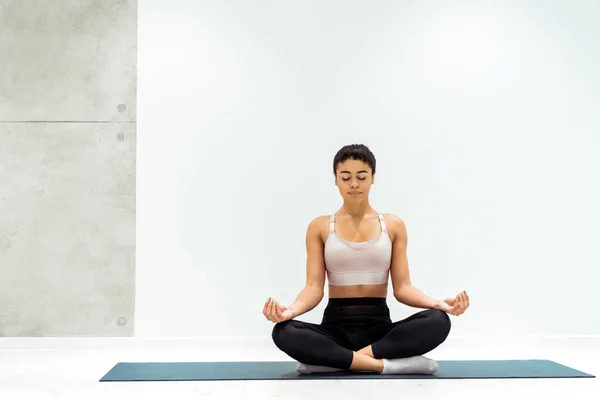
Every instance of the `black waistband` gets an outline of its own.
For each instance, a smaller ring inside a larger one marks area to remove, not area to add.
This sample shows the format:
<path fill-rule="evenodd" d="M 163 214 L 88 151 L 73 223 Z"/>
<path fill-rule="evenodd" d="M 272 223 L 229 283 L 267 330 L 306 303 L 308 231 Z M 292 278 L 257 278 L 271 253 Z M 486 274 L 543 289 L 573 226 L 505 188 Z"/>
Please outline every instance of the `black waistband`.
<path fill-rule="evenodd" d="M 330 307 L 358 306 L 362 305 L 377 306 L 387 306 L 387 299 L 382 297 L 357 297 L 353 298 L 329 298 L 327 306 Z"/>
<path fill-rule="evenodd" d="M 386 302 L 386 298 L 374 297 L 361 297 L 359 298 L 330 298 L 326 308 L 323 313 L 323 318 L 322 323 L 327 324 L 335 324 L 339 326 L 361 325 L 378 321 L 390 323 L 390 311 Z"/>

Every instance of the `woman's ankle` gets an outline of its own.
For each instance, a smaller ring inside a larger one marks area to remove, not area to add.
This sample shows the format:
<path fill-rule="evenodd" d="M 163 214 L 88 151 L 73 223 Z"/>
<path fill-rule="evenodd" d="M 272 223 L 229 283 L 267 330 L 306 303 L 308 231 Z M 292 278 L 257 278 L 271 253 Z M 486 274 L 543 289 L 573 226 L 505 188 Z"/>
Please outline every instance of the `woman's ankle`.
<path fill-rule="evenodd" d="M 382 373 L 384 365 L 382 360 L 373 358 L 365 354 L 355 352 L 352 363 L 350 367 L 351 370 L 364 371 L 373 371 L 378 373 Z"/>
<path fill-rule="evenodd" d="M 371 358 L 375 359 L 375 358 L 372 351 L 372 347 L 373 346 L 369 345 L 357 351 L 357 353 L 365 355 Z"/>

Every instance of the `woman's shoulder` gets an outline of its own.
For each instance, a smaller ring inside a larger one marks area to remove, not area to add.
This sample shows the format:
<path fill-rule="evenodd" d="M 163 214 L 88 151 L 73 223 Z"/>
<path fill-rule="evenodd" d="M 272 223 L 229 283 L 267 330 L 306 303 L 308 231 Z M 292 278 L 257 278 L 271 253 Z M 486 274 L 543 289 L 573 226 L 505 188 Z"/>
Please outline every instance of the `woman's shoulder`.
<path fill-rule="evenodd" d="M 383 216 L 386 223 L 390 223 L 398 225 L 403 225 L 404 221 L 401 217 L 394 213 L 381 213 L 382 217 Z"/>
<path fill-rule="evenodd" d="M 319 230 L 323 228 L 324 227 L 328 227 L 331 217 L 331 215 L 319 215 L 315 217 L 309 222 L 309 229 Z"/>
<path fill-rule="evenodd" d="M 381 213 L 383 217 L 388 231 L 392 233 L 402 235 L 402 236 L 406 235 L 406 230 L 407 230 L 405 221 L 401 217 L 396 214 L 392 213 Z"/>
<path fill-rule="evenodd" d="M 307 231 L 307 236 L 316 238 L 320 238 L 321 242 L 325 243 L 327 236 L 329 232 L 329 223 L 331 216 L 329 215 L 320 215 L 313 218 L 309 223 Z"/>

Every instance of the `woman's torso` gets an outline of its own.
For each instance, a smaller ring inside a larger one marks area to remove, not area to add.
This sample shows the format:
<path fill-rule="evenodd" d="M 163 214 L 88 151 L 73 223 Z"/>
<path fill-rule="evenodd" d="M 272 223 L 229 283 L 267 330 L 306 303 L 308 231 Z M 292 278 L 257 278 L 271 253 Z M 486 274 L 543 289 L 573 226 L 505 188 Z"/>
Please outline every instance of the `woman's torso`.
<path fill-rule="evenodd" d="M 353 221 L 351 217 L 347 215 L 335 215 L 334 232 L 331 232 L 330 218 L 325 219 L 321 231 L 321 239 L 325 247 L 328 240 L 337 240 L 343 242 L 347 242 L 351 245 L 355 243 L 361 246 L 368 246 L 373 242 L 380 240 L 392 240 L 392 233 L 386 230 L 382 230 L 382 225 L 379 219 L 379 214 L 367 214 L 360 220 Z M 378 284 L 361 284 L 346 286 L 337 286 L 330 283 L 328 286 L 329 298 L 377 297 L 387 298 L 388 283 Z M 385 214 L 383 214 L 384 221 L 386 221 Z M 347 251 L 352 251 L 351 247 Z"/>

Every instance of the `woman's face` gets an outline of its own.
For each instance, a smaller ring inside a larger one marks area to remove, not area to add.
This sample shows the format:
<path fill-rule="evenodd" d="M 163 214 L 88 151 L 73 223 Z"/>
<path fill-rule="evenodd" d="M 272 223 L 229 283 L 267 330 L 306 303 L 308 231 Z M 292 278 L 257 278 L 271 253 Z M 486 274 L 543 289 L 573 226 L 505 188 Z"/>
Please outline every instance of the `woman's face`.
<path fill-rule="evenodd" d="M 335 183 L 339 190 L 344 200 L 352 202 L 359 202 L 368 198 L 368 196 L 371 186 L 374 182 L 374 178 L 370 166 L 362 161 L 349 159 L 343 162 L 337 164 Z"/>

